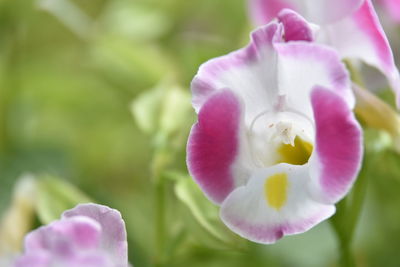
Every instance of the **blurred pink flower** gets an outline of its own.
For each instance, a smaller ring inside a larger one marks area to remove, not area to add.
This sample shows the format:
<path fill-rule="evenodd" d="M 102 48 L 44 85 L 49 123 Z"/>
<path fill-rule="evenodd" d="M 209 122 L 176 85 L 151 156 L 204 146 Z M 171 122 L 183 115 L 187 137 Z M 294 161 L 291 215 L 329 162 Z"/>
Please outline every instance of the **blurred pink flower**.
<path fill-rule="evenodd" d="M 378 17 L 370 0 L 259 0 L 249 0 L 249 8 L 251 17 L 256 25 L 262 25 L 269 22 L 284 8 L 289 8 L 298 11 L 310 22 L 318 24 L 319 28 L 315 35 L 316 41 L 333 47 L 338 51 L 342 58 L 358 59 L 379 69 L 387 78 L 397 97 L 397 105 L 400 106 L 400 78 L 399 73 L 395 65 L 392 51 L 384 31 L 383 30 Z M 400 9 L 396 0 L 386 0 L 385 5 L 390 6 L 391 12 L 398 14 Z"/>
<path fill-rule="evenodd" d="M 251 33 L 251 42 L 247 47 L 204 63 L 193 80 L 191 86 L 193 96 L 192 103 L 198 115 L 198 122 L 192 127 L 187 148 L 187 161 L 189 172 L 208 198 L 221 207 L 220 215 L 225 224 L 233 231 L 250 240 L 261 243 L 272 243 L 284 236 L 304 232 L 335 213 L 335 204 L 348 192 L 359 171 L 362 155 L 362 143 L 361 130 L 352 112 L 354 101 L 349 76 L 337 52 L 329 47 L 315 43 L 312 29 L 304 18 L 290 10 L 282 10 L 277 19 Z"/>
<path fill-rule="evenodd" d="M 39 228 L 29 233 L 25 239 L 25 253 L 16 260 L 15 267 L 24 267 L 28 266 L 33 267 L 67 266 L 82 267 L 128 267 L 127 250 L 127 239 L 124 221 L 118 211 L 105 206 L 94 204 L 81 204 L 76 207 L 63 213 L 62 218 L 47 225 Z"/>
<path fill-rule="evenodd" d="M 400 0 L 379 0 L 378 3 L 380 3 L 385 9 L 385 10 L 390 16 L 393 21 L 397 23 L 400 23 Z"/>

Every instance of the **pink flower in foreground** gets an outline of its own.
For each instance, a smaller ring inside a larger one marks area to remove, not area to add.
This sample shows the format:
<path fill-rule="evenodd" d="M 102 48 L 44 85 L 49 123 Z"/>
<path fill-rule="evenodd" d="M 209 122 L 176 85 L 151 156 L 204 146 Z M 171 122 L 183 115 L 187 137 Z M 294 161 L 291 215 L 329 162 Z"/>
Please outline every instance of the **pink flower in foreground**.
<path fill-rule="evenodd" d="M 362 154 L 362 143 L 361 130 L 352 112 L 354 101 L 348 74 L 337 53 L 331 48 L 313 43 L 312 30 L 304 19 L 289 9 L 280 13 L 280 19 L 258 29 L 251 34 L 251 43 L 246 47 L 222 57 L 210 60 L 202 65 L 192 82 L 193 105 L 198 115 L 198 122 L 192 127 L 187 148 L 187 164 L 191 175 L 209 199 L 221 207 L 220 214 L 223 221 L 231 230 L 250 240 L 261 243 L 272 243 L 284 236 L 303 232 L 331 216 L 335 211 L 335 204 L 348 192 L 359 171 Z"/>
<path fill-rule="evenodd" d="M 23 255 L 18 258 L 14 266 L 17 267 L 45 267 L 56 266 L 65 267 L 69 266 L 80 267 L 125 267 L 129 266 L 127 256 L 127 239 L 125 225 L 120 213 L 116 210 L 105 206 L 94 204 L 81 204 L 73 209 L 64 212 L 61 219 L 39 228 L 28 234 L 25 239 L 25 250 Z"/>
<path fill-rule="evenodd" d="M 400 78 L 399 73 L 395 65 L 393 55 L 389 43 L 380 23 L 378 17 L 370 0 L 260 0 L 249 0 L 249 5 L 251 16 L 256 25 L 262 25 L 267 23 L 277 16 L 280 11 L 285 8 L 289 8 L 298 11 L 310 22 L 318 24 L 321 28 L 317 31 L 316 38 L 317 42 L 329 45 L 333 47 L 338 51 L 342 58 L 358 59 L 379 69 L 387 78 L 397 97 L 397 104 L 400 108 Z M 387 0 L 388 4 L 393 1 Z M 392 12 L 397 12 L 393 8 Z"/>

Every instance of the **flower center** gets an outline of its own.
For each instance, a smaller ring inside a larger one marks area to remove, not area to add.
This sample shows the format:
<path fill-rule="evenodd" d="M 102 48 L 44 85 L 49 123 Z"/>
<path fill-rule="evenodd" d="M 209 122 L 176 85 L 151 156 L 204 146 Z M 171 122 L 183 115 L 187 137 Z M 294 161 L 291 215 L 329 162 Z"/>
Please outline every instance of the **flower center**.
<path fill-rule="evenodd" d="M 314 129 L 313 122 L 303 114 L 286 110 L 279 112 L 265 112 L 258 115 L 251 123 L 249 134 L 250 151 L 254 164 L 258 167 L 265 167 L 280 163 L 286 163 L 296 165 L 302 165 L 307 163 L 313 150 L 313 142 L 311 137 L 314 136 Z"/>
<path fill-rule="evenodd" d="M 308 162 L 309 159 L 311 155 L 313 149 L 313 145 L 310 143 L 305 141 L 298 136 L 296 136 L 294 142 L 294 144 L 282 144 L 278 147 L 277 151 L 280 156 L 280 159 L 275 163 L 287 163 L 295 165 L 302 165 Z"/>

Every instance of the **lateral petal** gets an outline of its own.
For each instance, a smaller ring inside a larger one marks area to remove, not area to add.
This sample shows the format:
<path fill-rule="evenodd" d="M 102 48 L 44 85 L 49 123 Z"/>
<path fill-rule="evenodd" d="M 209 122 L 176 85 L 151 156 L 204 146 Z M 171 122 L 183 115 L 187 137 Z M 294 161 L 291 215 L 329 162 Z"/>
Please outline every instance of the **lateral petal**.
<path fill-rule="evenodd" d="M 351 110 L 340 96 L 322 87 L 315 87 L 311 96 L 316 128 L 316 132 L 315 149 L 309 161 L 311 173 L 310 191 L 315 195 L 316 199 L 325 203 L 335 203 L 345 196 L 350 189 L 356 178 L 361 165 L 363 151 L 362 140 L 362 131 Z"/>
<path fill-rule="evenodd" d="M 240 104 L 239 100 L 232 91 L 227 89 L 220 90 L 210 97 L 200 110 L 197 122 L 192 128 L 189 138 L 187 148 L 187 163 L 189 171 L 193 178 L 199 185 L 209 199 L 218 204 L 222 202 L 226 197 L 240 182 L 241 173 L 244 169 L 239 166 L 235 166 L 235 162 L 240 162 L 240 142 L 245 142 L 244 138 L 241 138 L 242 132 L 243 109 Z"/>

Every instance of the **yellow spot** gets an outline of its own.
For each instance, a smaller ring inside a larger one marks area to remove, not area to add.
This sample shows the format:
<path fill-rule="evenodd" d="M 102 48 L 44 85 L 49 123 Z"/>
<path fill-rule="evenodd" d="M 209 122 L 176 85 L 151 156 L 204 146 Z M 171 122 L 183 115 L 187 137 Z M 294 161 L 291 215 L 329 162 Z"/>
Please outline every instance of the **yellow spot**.
<path fill-rule="evenodd" d="M 302 165 L 308 162 L 308 160 L 311 154 L 313 149 L 313 145 L 301 139 L 300 137 L 296 136 L 294 143 L 294 146 L 293 146 L 289 144 L 283 144 L 278 147 L 277 151 L 280 155 L 281 156 L 277 163 L 287 163 L 295 165 Z"/>
<path fill-rule="evenodd" d="M 270 206 L 278 210 L 286 203 L 287 199 L 288 178 L 286 173 L 278 173 L 267 178 L 267 179 L 264 184 L 264 190 L 265 198 Z"/>

